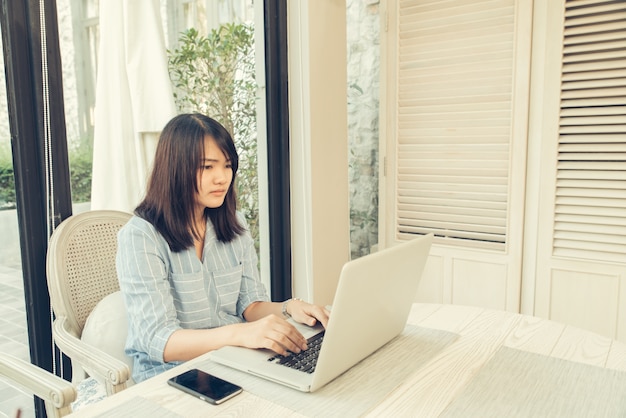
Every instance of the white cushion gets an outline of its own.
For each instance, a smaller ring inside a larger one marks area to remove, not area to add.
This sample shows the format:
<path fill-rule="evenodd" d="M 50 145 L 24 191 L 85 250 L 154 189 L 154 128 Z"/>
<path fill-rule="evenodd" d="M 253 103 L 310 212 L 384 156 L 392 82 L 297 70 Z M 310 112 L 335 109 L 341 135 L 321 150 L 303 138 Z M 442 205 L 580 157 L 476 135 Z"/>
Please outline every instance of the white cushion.
<path fill-rule="evenodd" d="M 125 355 L 124 349 L 126 341 L 128 324 L 127 313 L 121 292 L 117 291 L 107 296 L 100 301 L 93 310 L 87 319 L 82 333 L 81 340 L 86 343 L 98 348 L 103 351 L 128 365 L 132 374 L 132 359 Z M 89 369 L 85 371 L 89 374 Z M 128 383 L 132 384 L 132 380 Z"/>

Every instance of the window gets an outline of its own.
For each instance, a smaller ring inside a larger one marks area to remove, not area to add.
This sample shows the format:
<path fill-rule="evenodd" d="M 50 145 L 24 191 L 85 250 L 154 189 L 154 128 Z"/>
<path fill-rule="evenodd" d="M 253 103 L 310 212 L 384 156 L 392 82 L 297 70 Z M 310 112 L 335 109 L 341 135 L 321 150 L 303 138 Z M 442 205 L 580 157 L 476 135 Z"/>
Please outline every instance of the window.
<path fill-rule="evenodd" d="M 125 66 L 124 58 L 117 57 L 117 49 L 130 48 L 132 34 L 121 34 L 128 31 L 107 31 L 101 36 L 99 12 L 114 17 L 113 25 L 119 25 L 122 13 L 130 14 L 137 7 L 117 10 L 115 4 L 89 0 L 58 0 L 59 21 L 63 27 L 61 41 L 64 69 L 64 83 L 73 198 L 75 212 L 93 208 L 132 210 L 142 194 L 157 133 L 174 112 L 201 111 L 219 119 L 233 134 L 240 156 L 238 183 L 239 208 L 245 215 L 260 254 L 262 241 L 259 209 L 267 207 L 264 195 L 259 199 L 259 177 L 263 182 L 266 177 L 258 172 L 258 141 L 265 141 L 266 135 L 258 132 L 256 118 L 265 116 L 264 103 L 260 94 L 263 83 L 257 83 L 256 78 L 263 78 L 263 60 L 255 59 L 263 50 L 263 36 L 255 35 L 255 26 L 263 26 L 262 10 L 250 0 L 162 0 L 156 13 L 160 13 L 169 61 L 169 72 L 176 87 L 176 109 L 168 113 L 161 110 L 169 98 L 152 99 L 137 106 L 149 108 L 154 101 L 160 103 L 160 121 L 139 121 L 155 132 L 136 139 L 113 127 L 126 124 L 113 118 L 115 111 L 107 112 L 106 128 L 96 127 L 96 141 L 94 145 L 96 81 L 101 43 L 108 52 L 106 63 L 117 62 Z M 120 104 L 112 106 L 118 109 L 138 99 L 124 94 L 133 95 L 137 77 L 131 73 L 132 69 L 106 67 L 106 78 L 116 89 L 105 88 L 105 94 L 111 93 Z M 225 59 L 238 66 L 235 82 L 228 84 L 214 84 L 219 77 L 202 73 L 207 61 Z M 201 48 L 203 38 L 222 42 L 216 47 L 204 49 L 204 58 L 182 62 L 178 48 L 190 47 Z M 121 38 L 126 44 L 110 52 L 111 38 Z M 233 56 L 231 50 L 235 43 L 241 50 L 245 49 L 244 58 Z M 94 147 L 100 157 L 91 170 Z M 197 31 L 196 37 L 183 35 L 190 27 Z M 119 117 L 136 111 L 131 108 L 121 110 Z M 230 22 L 235 24 L 222 29 L 217 36 L 219 27 Z M 229 103 L 225 108 L 216 108 L 215 104 Z M 132 165 L 119 167 L 122 160 Z M 269 287 L 269 274 L 265 273 L 266 282 Z M 184 77 L 177 77 L 178 71 L 183 71 Z M 105 99 L 99 107 L 105 106 L 109 100 Z M 127 84 L 132 91 L 124 91 Z M 184 70 L 194 65 L 194 70 Z M 134 146 L 125 144 L 136 141 Z M 141 37 L 147 42 L 153 39 Z"/>
<path fill-rule="evenodd" d="M 486 5 L 452 2 L 431 6 L 400 2 L 398 16 L 399 38 L 397 46 L 397 144 L 395 173 L 389 173 L 397 176 L 396 233 L 400 238 L 432 232 L 449 244 L 504 250 L 507 239 L 509 168 L 511 141 L 514 72 L 515 10 L 513 1 L 499 1 Z"/>
<path fill-rule="evenodd" d="M 619 3 L 594 2 L 580 6 L 571 1 L 566 4 L 561 92 L 554 234 L 554 255 L 559 256 L 607 261 L 622 262 L 626 253 L 626 33 L 624 22 L 624 5 Z"/>

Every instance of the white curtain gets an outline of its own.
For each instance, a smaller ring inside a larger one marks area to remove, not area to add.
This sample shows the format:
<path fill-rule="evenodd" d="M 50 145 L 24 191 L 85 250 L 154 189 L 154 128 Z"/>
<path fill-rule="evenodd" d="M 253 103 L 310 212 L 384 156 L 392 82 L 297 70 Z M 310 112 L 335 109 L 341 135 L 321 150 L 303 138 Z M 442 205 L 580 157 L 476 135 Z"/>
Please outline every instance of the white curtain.
<path fill-rule="evenodd" d="M 91 209 L 112 209 L 131 212 L 142 198 L 160 130 L 176 114 L 170 79 L 168 75 L 166 48 L 158 0 L 100 0 L 100 39 L 96 88 L 93 168 Z"/>

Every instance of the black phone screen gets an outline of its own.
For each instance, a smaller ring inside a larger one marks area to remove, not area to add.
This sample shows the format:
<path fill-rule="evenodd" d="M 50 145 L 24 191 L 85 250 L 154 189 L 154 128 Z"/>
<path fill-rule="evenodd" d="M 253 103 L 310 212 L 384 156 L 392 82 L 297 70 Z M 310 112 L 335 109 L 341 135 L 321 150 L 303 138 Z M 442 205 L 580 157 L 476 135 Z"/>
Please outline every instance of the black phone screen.
<path fill-rule="evenodd" d="M 192 369 L 168 380 L 169 384 L 211 403 L 218 404 L 236 395 L 242 391 L 241 387 L 222 379 L 197 369 Z"/>

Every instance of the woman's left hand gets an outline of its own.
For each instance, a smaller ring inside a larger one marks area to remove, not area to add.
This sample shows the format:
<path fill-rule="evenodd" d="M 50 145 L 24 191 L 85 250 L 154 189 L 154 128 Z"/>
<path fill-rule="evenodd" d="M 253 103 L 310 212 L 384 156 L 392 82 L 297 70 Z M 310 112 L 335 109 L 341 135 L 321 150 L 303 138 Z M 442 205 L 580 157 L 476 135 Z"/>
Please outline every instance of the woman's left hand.
<path fill-rule="evenodd" d="M 299 299 L 292 299 L 287 302 L 286 309 L 287 313 L 296 321 L 313 327 L 318 321 L 326 328 L 327 326 L 330 313 L 326 308 L 308 303 Z"/>

